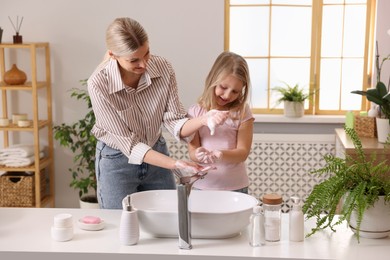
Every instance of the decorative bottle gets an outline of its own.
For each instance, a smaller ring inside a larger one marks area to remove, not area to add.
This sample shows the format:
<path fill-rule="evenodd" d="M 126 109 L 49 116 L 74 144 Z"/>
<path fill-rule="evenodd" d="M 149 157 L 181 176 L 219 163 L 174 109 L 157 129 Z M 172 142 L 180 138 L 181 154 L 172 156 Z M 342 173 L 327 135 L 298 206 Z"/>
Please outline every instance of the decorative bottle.
<path fill-rule="evenodd" d="M 253 212 L 250 219 L 250 240 L 249 242 L 252 247 L 258 247 L 264 245 L 265 245 L 264 214 L 263 208 L 259 206 L 255 206 L 253 209 Z"/>
<path fill-rule="evenodd" d="M 289 240 L 292 241 L 296 242 L 300 242 L 304 240 L 304 216 L 300 203 L 300 198 L 296 197 L 291 197 L 293 204 L 292 210 L 289 213 Z"/>
<path fill-rule="evenodd" d="M 354 128 L 354 115 L 353 111 L 349 110 L 346 114 L 345 119 L 345 127 L 350 128 Z"/>

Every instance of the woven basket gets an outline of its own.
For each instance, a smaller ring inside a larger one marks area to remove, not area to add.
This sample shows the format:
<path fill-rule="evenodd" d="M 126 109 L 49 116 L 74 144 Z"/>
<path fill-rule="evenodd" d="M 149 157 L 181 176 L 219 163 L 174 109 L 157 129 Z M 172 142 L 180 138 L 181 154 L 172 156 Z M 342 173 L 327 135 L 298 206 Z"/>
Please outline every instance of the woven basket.
<path fill-rule="evenodd" d="M 354 122 L 354 127 L 359 137 L 368 137 L 372 138 L 376 137 L 376 122 L 374 117 L 360 116 L 356 116 Z"/>
<path fill-rule="evenodd" d="M 0 207 L 35 207 L 35 178 L 34 174 L 29 174 L 25 172 L 9 172 L 0 176 Z M 45 171 L 41 170 L 40 174 L 41 194 L 41 198 L 45 197 L 46 191 L 46 184 Z"/>

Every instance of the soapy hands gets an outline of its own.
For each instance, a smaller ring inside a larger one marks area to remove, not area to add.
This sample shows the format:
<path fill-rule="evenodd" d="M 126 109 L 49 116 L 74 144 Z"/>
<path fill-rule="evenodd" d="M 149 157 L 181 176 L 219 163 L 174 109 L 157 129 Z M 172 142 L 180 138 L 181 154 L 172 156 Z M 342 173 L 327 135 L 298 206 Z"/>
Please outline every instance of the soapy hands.
<path fill-rule="evenodd" d="M 207 125 L 210 130 L 210 134 L 213 135 L 214 135 L 216 126 L 221 125 L 226 121 L 229 115 L 229 111 L 221 111 L 213 109 L 213 110 L 208 111 L 204 116 L 205 120 L 203 120 L 203 125 Z"/>
<path fill-rule="evenodd" d="M 222 152 L 218 150 L 216 150 L 210 151 L 203 147 L 200 147 L 195 150 L 195 157 L 200 163 L 207 164 L 211 164 L 219 162 L 222 158 Z"/>
<path fill-rule="evenodd" d="M 179 169 L 182 173 L 185 173 L 185 175 L 192 175 L 201 170 L 201 166 L 198 165 L 198 164 L 191 162 L 189 162 L 181 160 L 177 160 L 175 163 L 175 169 Z"/>

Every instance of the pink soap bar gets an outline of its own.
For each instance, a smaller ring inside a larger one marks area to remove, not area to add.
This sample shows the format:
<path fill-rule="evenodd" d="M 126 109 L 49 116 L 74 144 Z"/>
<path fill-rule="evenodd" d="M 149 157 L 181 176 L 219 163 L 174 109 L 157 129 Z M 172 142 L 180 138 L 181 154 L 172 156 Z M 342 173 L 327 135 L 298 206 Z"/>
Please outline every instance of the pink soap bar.
<path fill-rule="evenodd" d="M 92 216 L 86 216 L 82 218 L 81 221 L 86 224 L 99 224 L 101 221 L 102 220 L 98 217 Z"/>

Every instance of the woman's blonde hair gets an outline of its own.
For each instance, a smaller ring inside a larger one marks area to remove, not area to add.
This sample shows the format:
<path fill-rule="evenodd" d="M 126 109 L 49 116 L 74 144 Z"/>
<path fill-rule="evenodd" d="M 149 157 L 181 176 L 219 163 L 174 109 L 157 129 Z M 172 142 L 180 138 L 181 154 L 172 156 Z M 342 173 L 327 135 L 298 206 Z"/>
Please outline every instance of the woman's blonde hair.
<path fill-rule="evenodd" d="M 148 36 L 146 32 L 140 23 L 133 19 L 126 17 L 122 17 L 120 18 L 116 18 L 108 27 L 106 31 L 106 43 L 107 51 L 103 59 L 102 66 L 110 58 L 109 51 L 111 51 L 113 55 L 118 56 L 124 56 L 129 55 L 145 44 L 148 40 Z"/>
<path fill-rule="evenodd" d="M 199 99 L 198 102 L 201 106 L 207 110 L 213 109 L 217 106 L 216 102 L 215 91 L 215 87 L 225 78 L 230 75 L 232 75 L 242 81 L 243 85 L 242 91 L 237 99 L 228 105 L 228 109 L 232 111 L 239 111 L 242 113 L 248 97 L 249 93 L 250 82 L 249 69 L 247 63 L 243 57 L 239 55 L 232 52 L 225 51 L 220 54 L 217 58 L 212 67 L 205 81 L 205 85 L 203 93 Z"/>

